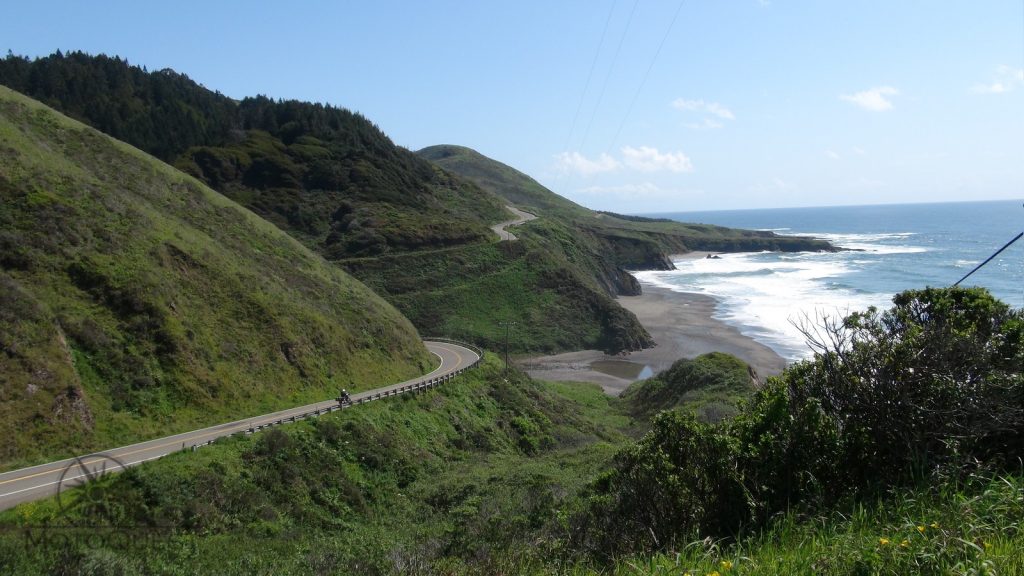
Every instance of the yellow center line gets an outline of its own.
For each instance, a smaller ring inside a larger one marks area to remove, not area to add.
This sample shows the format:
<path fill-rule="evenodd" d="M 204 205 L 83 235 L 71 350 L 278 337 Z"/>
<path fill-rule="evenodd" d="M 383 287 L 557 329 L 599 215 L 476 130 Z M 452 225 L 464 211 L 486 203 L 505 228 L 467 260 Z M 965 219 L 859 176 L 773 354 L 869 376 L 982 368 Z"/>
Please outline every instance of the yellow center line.
<path fill-rule="evenodd" d="M 195 444 L 197 440 L 211 436 L 221 434 L 227 436 L 229 431 L 245 430 L 252 426 L 252 422 L 245 422 L 229 428 L 221 428 L 225 425 L 219 425 L 217 430 L 184 439 L 183 444 L 191 443 Z M 110 455 L 117 458 L 127 457 L 138 453 L 152 451 L 172 445 L 178 444 L 178 440 L 161 444 L 144 447 L 129 452 L 117 453 L 115 449 L 110 451 Z M 0 481 L 0 485 L 26 480 L 42 476 L 61 472 L 62 468 L 58 467 L 25 476 L 18 477 Z M 293 417 L 283 415 L 279 417 L 275 416 L 269 418 L 261 417 L 254 418 L 257 425 Z M 462 366 L 462 357 L 456 350 L 450 348 L 446 350 L 455 355 L 458 359 L 456 366 Z M 422 378 L 427 377 L 441 369 L 444 364 L 443 358 L 439 354 L 433 353 L 441 359 L 440 366 Z M 81 461 L 81 465 L 89 465 L 102 461 L 102 458 L 97 458 L 90 461 Z M 71 467 L 74 462 L 66 466 Z M 330 402 L 329 399 L 323 402 Z M 318 403 L 311 406 L 318 406 Z"/>

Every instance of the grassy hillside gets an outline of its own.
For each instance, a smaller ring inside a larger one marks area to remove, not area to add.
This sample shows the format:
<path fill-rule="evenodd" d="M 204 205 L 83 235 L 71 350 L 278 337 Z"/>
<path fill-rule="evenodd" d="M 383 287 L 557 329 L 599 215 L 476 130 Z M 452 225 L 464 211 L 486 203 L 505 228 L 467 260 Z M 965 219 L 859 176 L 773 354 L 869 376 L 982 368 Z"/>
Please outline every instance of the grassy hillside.
<path fill-rule="evenodd" d="M 270 224 L 193 179 L 148 156 L 0 86 L 0 347 L 0 433 L 7 441 L 0 448 L 0 466 L 7 467 L 113 445 L 332 396 L 340 386 L 358 390 L 420 374 L 431 362 L 412 325 L 386 302 Z"/>
<path fill-rule="evenodd" d="M 428 392 L 375 402 L 253 436 L 225 440 L 195 452 L 178 453 L 107 479 L 91 493 L 105 503 L 91 515 L 83 507 L 63 516 L 51 499 L 0 513 L 0 570 L 6 574 L 65 573 L 167 574 L 379 574 L 498 573 L 507 554 L 533 555 L 538 535 L 545 533 L 556 512 L 608 463 L 615 450 L 629 440 L 621 431 L 628 421 L 596 385 L 540 384 L 517 372 L 505 373 L 498 357 L 487 355 L 481 367 Z M 156 535 L 120 548 L 115 545 L 83 546 L 79 538 L 69 536 L 72 546 L 25 545 L 24 532 L 4 528 L 59 525 L 64 535 L 87 532 L 69 527 L 83 521 L 92 526 L 122 526 L 123 533 Z"/>
<path fill-rule="evenodd" d="M 416 153 L 448 171 L 456 173 L 502 199 L 541 217 L 516 229 L 522 247 L 489 268 L 488 275 L 472 281 L 473 287 L 488 295 L 482 315 L 493 326 L 501 316 L 486 311 L 511 309 L 514 313 L 505 315 L 519 321 L 518 331 L 535 331 L 537 335 L 519 334 L 523 344 L 544 342 L 542 349 L 600 348 L 610 352 L 646 347 L 651 341 L 634 316 L 609 299 L 622 295 L 639 295 L 640 285 L 628 270 L 672 268 L 669 255 L 694 250 L 736 251 L 773 250 L 833 250 L 828 243 L 806 238 L 784 237 L 770 233 L 622 216 L 592 211 L 555 194 L 521 172 L 464 147 L 447 145 L 429 147 Z M 556 293 L 574 295 L 576 301 L 551 301 L 551 306 L 522 306 L 525 297 L 517 292 L 523 269 L 529 269 L 542 287 L 558 286 Z M 422 305 L 432 306 L 445 293 L 436 291 L 437 299 L 422 295 L 400 296 L 392 301 L 417 300 L 413 305 L 398 304 L 415 321 Z M 394 287 L 386 282 L 380 282 L 360 263 L 349 269 L 383 293 L 393 293 Z M 585 327 L 589 337 L 562 338 L 561 318 L 579 318 L 578 326 Z M 451 280 L 431 277 L 432 285 L 444 285 Z M 514 341 L 517 350 L 532 349 Z M 514 254 L 525 255 L 521 262 Z M 588 303 L 580 310 L 580 301 Z"/>
<path fill-rule="evenodd" d="M 676 362 L 667 370 L 651 378 L 633 383 L 623 392 L 622 397 L 628 404 L 630 412 L 637 418 L 648 419 L 660 411 L 684 407 L 707 421 L 716 421 L 737 415 L 739 405 L 751 396 L 757 384 L 754 373 L 745 362 L 729 354 L 713 352 L 690 359 L 682 359 Z"/>
<path fill-rule="evenodd" d="M 426 148 L 416 153 L 450 171 L 463 176 L 496 195 L 522 208 L 548 217 L 569 228 L 579 240 L 578 249 L 590 260 L 589 267 L 608 276 L 611 264 L 621 269 L 651 269 L 671 266 L 666 255 L 697 250 L 732 252 L 770 250 L 789 251 L 833 250 L 829 243 L 806 238 L 780 236 L 771 232 L 742 230 L 702 224 L 689 224 L 593 211 L 570 201 L 545 188 L 533 179 L 513 168 L 461 146 L 441 145 Z"/>
<path fill-rule="evenodd" d="M 629 418 L 640 408 L 677 403 L 676 395 L 635 394 L 625 399 L 608 398 L 594 385 L 535 382 L 488 353 L 481 368 L 425 393 L 362 406 L 251 437 L 229 439 L 198 451 L 173 455 L 68 495 L 79 504 L 63 514 L 51 500 L 0 513 L 0 568 L 19 575 L 53 571 L 126 574 L 176 573 L 247 574 L 359 573 L 364 574 L 830 574 L 1023 574 L 1024 479 L 1020 468 L 1024 414 L 1020 410 L 1024 317 L 979 289 L 930 289 L 899 294 L 892 309 L 854 314 L 832 329 L 848 331 L 850 348 L 795 365 L 757 390 L 734 417 L 711 424 L 688 415 L 703 398 L 686 399 L 650 420 Z M 729 398 L 744 376 L 743 366 L 725 356 L 708 356 L 658 375 L 661 381 Z M 97 525 L 119 533 L 157 534 L 125 545 L 116 539 L 84 539 Z M 629 437 L 638 427 L 648 432 L 635 442 Z M 43 539 L 48 528 L 63 537 Z"/>
<path fill-rule="evenodd" d="M 457 334 L 491 347 L 500 341 L 498 322 L 509 321 L 536 328 L 518 332 L 512 343 L 516 350 L 548 351 L 598 347 L 614 352 L 647 346 L 651 341 L 634 317 L 611 300 L 616 276 L 597 276 L 579 270 L 579 258 L 558 246 L 571 241 L 571 234 L 533 241 L 521 251 L 501 252 L 494 246 L 498 239 L 487 226 L 508 219 L 503 200 L 393 144 L 376 126 L 358 114 L 331 106 L 258 97 L 235 101 L 205 88 L 172 71 L 147 72 L 120 59 L 75 52 L 30 61 L 12 55 L 0 61 L 0 82 L 48 103 L 127 142 L 157 155 L 259 214 L 311 248 L 366 281 L 407 315 L 422 332 Z M 477 266 L 502 269 L 500 274 L 480 278 Z"/>
<path fill-rule="evenodd" d="M 550 352 L 594 347 L 614 353 L 648 347 L 652 340 L 634 316 L 613 301 L 616 296 L 639 293 L 639 284 L 625 270 L 672 267 L 666 255 L 691 250 L 829 249 L 825 243 L 709 226 L 646 221 L 593 212 L 553 194 L 523 174 L 462 147 L 434 147 L 417 155 L 394 145 L 381 130 L 359 114 L 331 106 L 295 101 L 277 101 L 261 96 L 236 101 L 198 85 L 175 71 L 147 72 L 120 59 L 72 52 L 31 61 L 11 55 L 0 61 L 0 82 L 52 105 L 116 137 L 156 155 L 245 206 L 370 285 L 410 318 L 421 332 L 458 335 L 491 347 L 503 342 L 502 322 L 518 323 L 510 344 L 516 352 Z M 519 247 L 498 250 L 489 225 L 508 219 L 507 202 L 533 210 L 544 217 L 523 227 Z"/>
<path fill-rule="evenodd" d="M 923 574 L 932 575 L 958 574 L 1011 576 L 1024 574 L 1024 531 L 1020 530 L 1024 512 L 1024 474 L 981 476 L 964 483 L 944 482 L 929 488 L 901 491 L 883 499 L 810 517 L 793 512 L 778 518 L 770 529 L 734 541 L 695 541 L 675 554 L 640 555 L 621 558 L 610 568 L 575 567 L 570 573 L 627 576 L 660 576 L 697 574 L 788 576 L 802 573 L 827 576 Z"/>

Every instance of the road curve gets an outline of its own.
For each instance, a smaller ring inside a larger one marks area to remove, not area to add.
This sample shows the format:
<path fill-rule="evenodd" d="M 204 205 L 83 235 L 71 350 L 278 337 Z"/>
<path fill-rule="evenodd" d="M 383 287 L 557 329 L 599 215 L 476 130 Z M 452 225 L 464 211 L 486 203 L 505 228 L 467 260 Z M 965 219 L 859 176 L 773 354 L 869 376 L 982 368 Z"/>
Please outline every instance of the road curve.
<path fill-rule="evenodd" d="M 206 444 L 218 438 L 260 429 L 284 421 L 292 421 L 313 414 L 325 413 L 340 408 L 335 399 L 235 421 L 104 451 L 103 455 L 112 456 L 115 460 L 92 457 L 71 458 L 0 474 L 0 511 L 22 503 L 55 495 L 59 485 L 63 488 L 81 481 L 86 475 L 86 470 L 95 473 L 105 467 L 107 472 L 120 468 L 119 462 L 128 467 L 175 452 Z M 350 394 L 353 404 L 375 400 L 427 385 L 471 367 L 480 359 L 474 350 L 452 343 L 425 341 L 425 345 L 440 361 L 438 367 L 428 374 L 400 383 L 358 393 Z"/>
<path fill-rule="evenodd" d="M 517 240 L 517 237 L 506 229 L 512 226 L 517 226 L 529 221 L 536 219 L 536 215 L 520 210 L 510 205 L 505 205 L 506 209 L 516 215 L 516 219 L 505 221 L 490 227 L 496 233 L 502 241 L 512 241 Z"/>

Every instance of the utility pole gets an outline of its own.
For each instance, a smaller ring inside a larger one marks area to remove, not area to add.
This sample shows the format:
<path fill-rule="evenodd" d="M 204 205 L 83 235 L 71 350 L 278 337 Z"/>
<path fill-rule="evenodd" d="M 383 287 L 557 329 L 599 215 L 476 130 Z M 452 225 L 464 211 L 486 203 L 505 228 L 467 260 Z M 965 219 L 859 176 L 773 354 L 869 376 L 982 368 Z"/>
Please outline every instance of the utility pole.
<path fill-rule="evenodd" d="M 503 321 L 498 324 L 505 327 L 504 351 L 505 361 L 505 370 L 507 374 L 509 367 L 509 335 L 510 327 L 516 325 L 518 322 L 510 321 Z"/>

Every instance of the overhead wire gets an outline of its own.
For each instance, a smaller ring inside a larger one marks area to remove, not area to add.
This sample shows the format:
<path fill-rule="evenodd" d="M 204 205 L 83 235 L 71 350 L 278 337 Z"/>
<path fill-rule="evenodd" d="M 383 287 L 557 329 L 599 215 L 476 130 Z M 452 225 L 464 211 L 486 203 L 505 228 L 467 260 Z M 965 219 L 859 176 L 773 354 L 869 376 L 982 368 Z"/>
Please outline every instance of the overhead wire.
<path fill-rule="evenodd" d="M 955 287 L 979 270 L 1022 237 L 1024 237 L 1024 232 L 1021 232 L 1015 237 L 978 265 L 955 283 L 952 285 Z"/>
<path fill-rule="evenodd" d="M 572 144 L 572 138 L 575 133 L 578 120 L 588 93 L 590 88 L 590 84 L 598 61 L 601 54 L 613 14 L 614 14 L 618 0 L 613 0 L 607 16 L 605 22 L 601 35 L 582 93 L 567 136 L 565 145 L 562 149 L 562 155 L 566 155 L 570 154 L 570 148 Z M 567 188 L 569 183 L 565 180 L 568 174 L 568 169 L 560 172 L 557 178 L 559 185 L 565 184 Z"/>
<path fill-rule="evenodd" d="M 639 0 L 634 0 L 634 2 L 621 37 L 614 53 L 612 60 L 598 96 L 598 99 L 587 125 L 581 144 L 581 149 L 585 144 L 587 139 L 595 118 L 602 102 L 611 76 L 614 70 L 618 58 L 634 17 Z"/>
<path fill-rule="evenodd" d="M 679 4 L 661 41 L 632 99 L 620 124 L 613 137 L 608 150 L 613 149 L 616 144 L 621 133 L 644 87 L 655 64 L 656 63 L 685 3 L 686 0 L 680 0 Z"/>
<path fill-rule="evenodd" d="M 574 115 L 566 143 L 563 149 L 568 151 L 584 102 L 590 86 L 594 71 L 604 44 L 608 29 L 618 0 L 613 0 L 611 7 L 606 18 L 597 49 L 595 52 L 579 102 Z"/>

